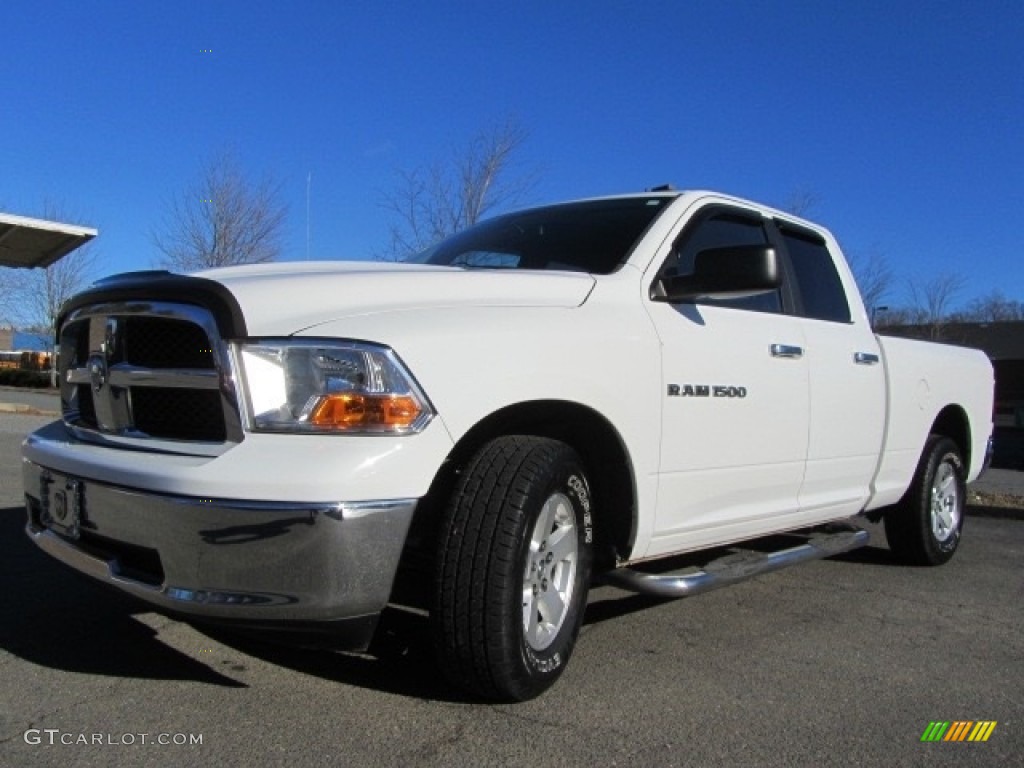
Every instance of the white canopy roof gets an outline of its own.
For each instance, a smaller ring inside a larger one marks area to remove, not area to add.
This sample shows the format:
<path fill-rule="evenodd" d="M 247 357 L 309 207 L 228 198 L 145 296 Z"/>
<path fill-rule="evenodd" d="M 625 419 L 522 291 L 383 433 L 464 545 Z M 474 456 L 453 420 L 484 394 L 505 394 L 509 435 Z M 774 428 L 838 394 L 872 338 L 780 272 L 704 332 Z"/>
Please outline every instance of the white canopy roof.
<path fill-rule="evenodd" d="M 29 268 L 34 267 L 47 267 L 90 240 L 98 234 L 97 229 L 0 213 L 0 266 Z"/>

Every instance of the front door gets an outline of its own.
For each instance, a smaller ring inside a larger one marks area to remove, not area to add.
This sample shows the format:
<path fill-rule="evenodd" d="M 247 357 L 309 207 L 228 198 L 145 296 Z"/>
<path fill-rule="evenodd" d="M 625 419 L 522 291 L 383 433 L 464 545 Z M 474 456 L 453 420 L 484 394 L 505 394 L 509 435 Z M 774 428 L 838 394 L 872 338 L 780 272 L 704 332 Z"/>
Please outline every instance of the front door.
<path fill-rule="evenodd" d="M 693 549 L 752 536 L 780 527 L 780 521 L 798 518 L 798 496 L 804 476 L 809 431 L 809 376 L 801 318 L 783 313 L 784 291 L 731 299 L 674 304 L 652 299 L 648 307 L 662 344 L 663 380 L 663 432 L 655 533 L 646 556 Z M 765 223 L 757 212 L 717 205 L 698 213 L 685 228 L 659 274 L 684 274 L 691 270 L 695 253 L 710 248 L 769 244 Z"/>

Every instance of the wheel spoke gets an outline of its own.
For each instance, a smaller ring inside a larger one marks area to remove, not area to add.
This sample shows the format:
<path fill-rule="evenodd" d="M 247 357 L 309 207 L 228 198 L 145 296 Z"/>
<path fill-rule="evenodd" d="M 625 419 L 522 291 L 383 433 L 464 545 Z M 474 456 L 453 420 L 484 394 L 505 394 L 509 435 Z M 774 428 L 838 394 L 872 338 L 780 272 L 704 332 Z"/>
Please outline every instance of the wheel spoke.
<path fill-rule="evenodd" d="M 571 556 L 559 562 L 553 570 L 550 581 L 551 585 L 560 593 L 565 594 L 570 588 L 575 574 L 576 554 L 574 551 Z"/>
<path fill-rule="evenodd" d="M 564 525 L 556 529 L 551 535 L 548 540 L 547 551 L 553 555 L 553 562 L 557 563 L 567 559 L 575 554 L 577 547 L 575 527 L 570 525 Z"/>
<path fill-rule="evenodd" d="M 545 622 L 545 625 L 549 625 L 553 629 L 559 627 L 566 607 L 561 595 L 553 588 L 549 588 L 546 592 L 542 593 L 538 600 L 538 612 Z"/>
<path fill-rule="evenodd" d="M 536 634 L 538 613 L 536 603 L 532 589 L 532 585 L 528 583 L 524 586 L 523 593 L 523 623 L 526 636 L 529 640 L 533 640 Z"/>
<path fill-rule="evenodd" d="M 531 542 L 531 549 L 535 552 L 539 550 L 541 546 L 548 538 L 552 529 L 558 505 L 558 496 L 552 496 L 544 505 L 541 510 L 536 524 L 533 531 Z"/>

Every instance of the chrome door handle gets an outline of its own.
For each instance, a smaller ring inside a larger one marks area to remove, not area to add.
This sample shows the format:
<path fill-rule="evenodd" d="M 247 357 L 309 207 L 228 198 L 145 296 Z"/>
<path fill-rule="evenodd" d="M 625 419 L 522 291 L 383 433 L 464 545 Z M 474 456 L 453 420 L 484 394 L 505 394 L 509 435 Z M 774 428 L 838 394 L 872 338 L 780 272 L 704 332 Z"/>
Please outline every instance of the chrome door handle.
<path fill-rule="evenodd" d="M 783 358 L 798 359 L 802 357 L 803 353 L 803 349 L 797 346 L 782 344 L 772 344 L 770 348 L 772 357 Z"/>
<path fill-rule="evenodd" d="M 854 361 L 856 364 L 867 365 L 874 365 L 879 363 L 880 359 L 879 355 L 873 353 L 857 352 L 854 355 Z"/>

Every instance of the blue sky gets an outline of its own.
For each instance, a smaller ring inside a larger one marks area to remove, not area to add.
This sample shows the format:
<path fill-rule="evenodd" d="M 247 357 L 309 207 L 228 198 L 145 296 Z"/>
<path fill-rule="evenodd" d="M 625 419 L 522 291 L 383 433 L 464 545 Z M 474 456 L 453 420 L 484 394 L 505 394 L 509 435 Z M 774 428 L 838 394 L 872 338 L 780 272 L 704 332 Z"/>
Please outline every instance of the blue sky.
<path fill-rule="evenodd" d="M 5 0 L 2 13 L 0 143 L 0 211 L 36 216 L 48 199 L 101 232 L 97 245 L 104 273 L 152 267 L 157 256 L 149 238 L 174 194 L 182 192 L 213 154 L 230 147 L 249 174 L 280 178 L 290 212 L 283 250 L 290 261 L 306 255 L 306 184 L 310 173 L 310 257 L 365 258 L 386 243 L 389 218 L 380 201 L 397 173 L 444 158 L 484 127 L 514 118 L 528 133 L 512 172 L 537 177 L 526 204 L 632 191 L 670 182 L 680 188 L 711 188 L 782 206 L 799 190 L 812 191 L 818 201 L 808 216 L 832 228 L 849 253 L 883 253 L 899 275 L 924 279 L 947 271 L 967 278 L 962 300 L 997 289 L 1024 301 L 1024 261 L 1018 254 L 1024 185 L 1024 2 L 968 2 L 611 2 L 264 2 L 141 0 L 133 2 L 61 2 Z"/>

